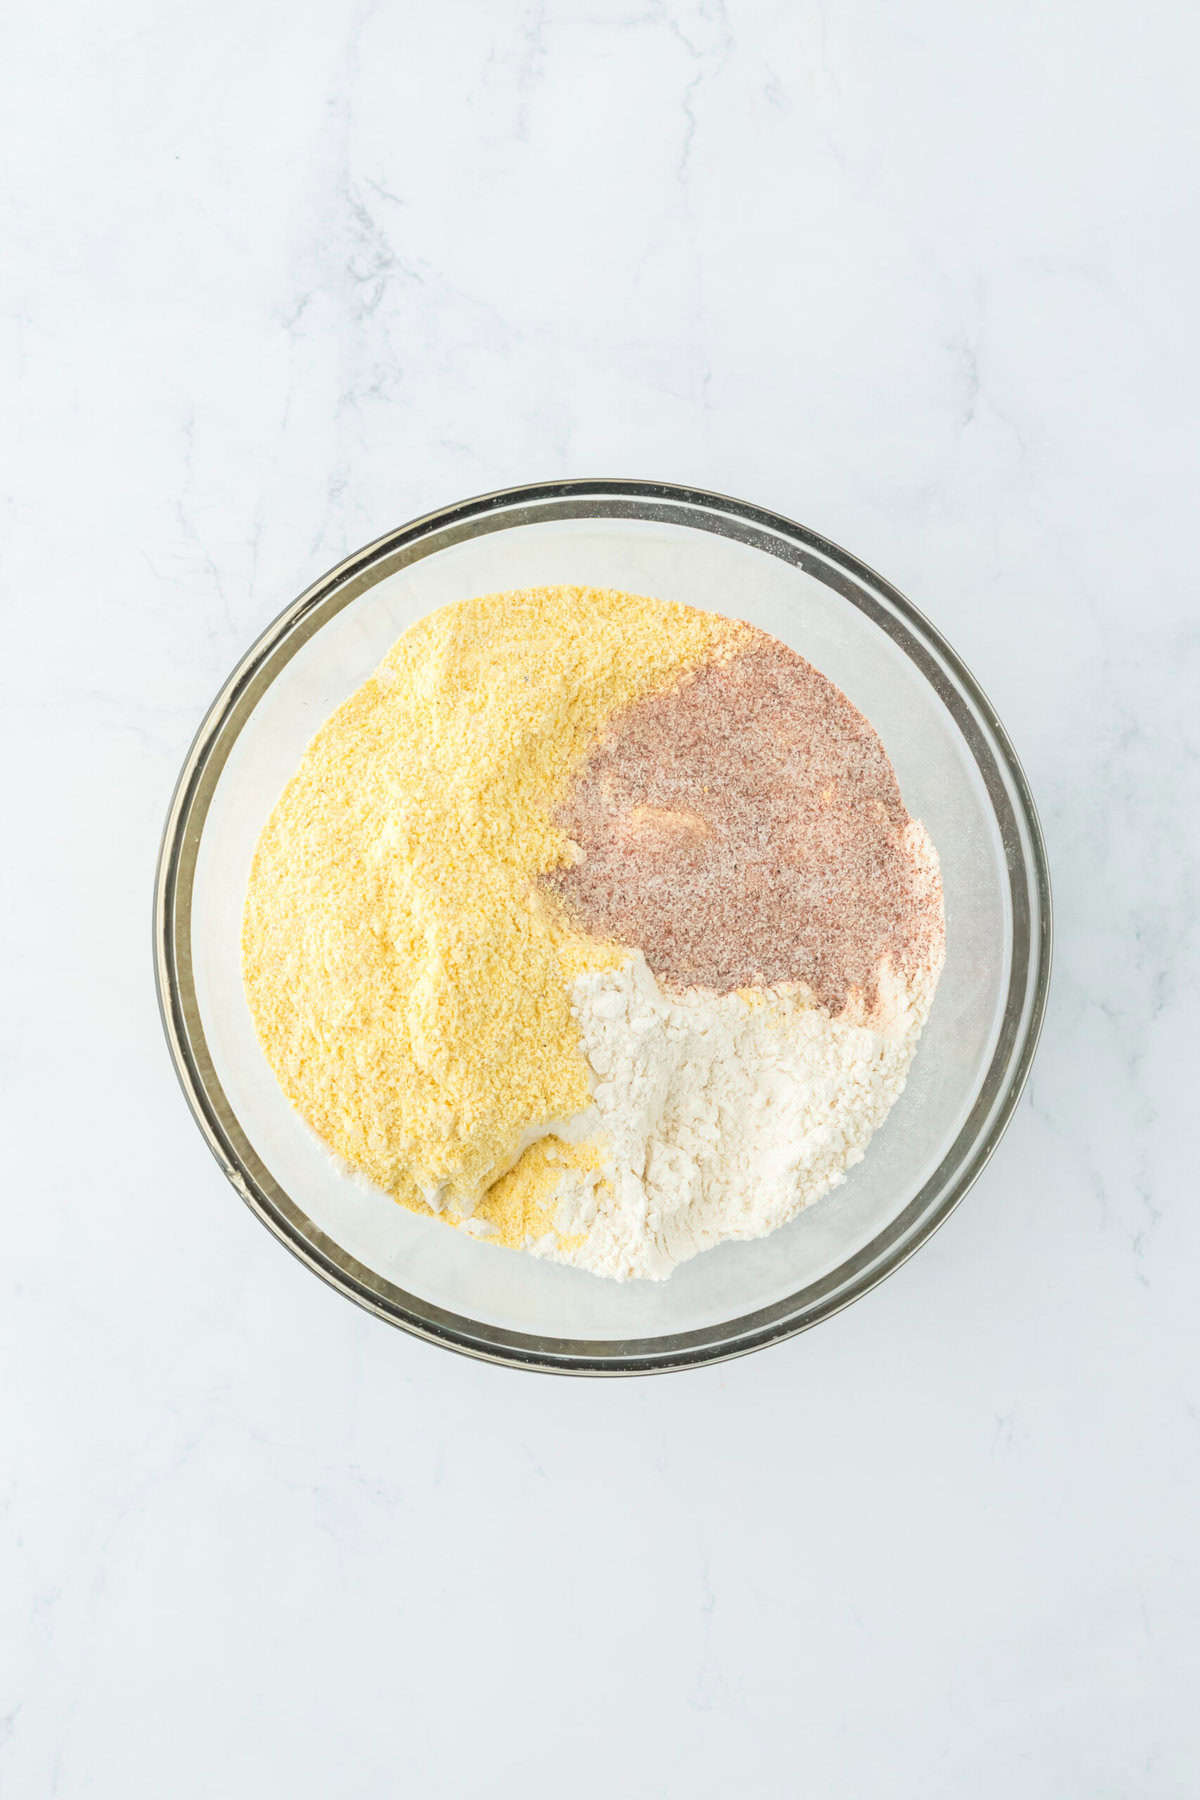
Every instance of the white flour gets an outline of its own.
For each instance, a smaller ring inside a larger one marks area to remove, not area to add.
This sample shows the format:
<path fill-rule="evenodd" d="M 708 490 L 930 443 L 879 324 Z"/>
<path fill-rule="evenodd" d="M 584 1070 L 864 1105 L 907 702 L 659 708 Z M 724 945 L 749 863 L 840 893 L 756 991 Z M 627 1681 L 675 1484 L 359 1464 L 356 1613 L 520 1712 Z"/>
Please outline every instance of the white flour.
<path fill-rule="evenodd" d="M 550 1235 L 528 1248 L 609 1277 L 666 1277 L 677 1264 L 725 1239 L 756 1238 L 772 1231 L 843 1179 L 901 1092 L 931 999 L 937 971 L 915 991 L 888 981 L 873 1027 L 845 1023 L 792 994 L 765 994 L 750 1001 L 738 994 L 663 993 L 639 951 L 621 968 L 583 977 L 574 985 L 572 1003 L 594 1079 L 594 1123 L 610 1143 L 609 1163 L 599 1177 L 564 1172 L 556 1228 L 564 1236 L 583 1234 L 583 1243 L 569 1250 Z"/>

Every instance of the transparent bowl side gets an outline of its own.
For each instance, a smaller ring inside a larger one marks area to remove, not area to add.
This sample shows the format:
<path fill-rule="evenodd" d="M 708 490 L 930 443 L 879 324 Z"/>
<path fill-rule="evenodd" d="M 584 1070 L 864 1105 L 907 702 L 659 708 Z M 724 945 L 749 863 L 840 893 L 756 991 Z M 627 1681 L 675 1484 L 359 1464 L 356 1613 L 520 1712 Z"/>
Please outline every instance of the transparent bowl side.
<path fill-rule="evenodd" d="M 160 932 L 165 1012 L 186 1088 L 213 1147 L 247 1199 L 296 1252 L 357 1299 L 405 1325 L 477 1353 L 553 1367 L 657 1368 L 733 1353 L 822 1317 L 898 1263 L 954 1202 L 1002 1127 L 1035 1030 L 1043 960 L 1033 953 L 1047 924 L 1035 821 L 1003 735 L 954 657 L 910 607 L 832 546 L 755 510 L 668 490 L 562 488 L 488 499 L 396 534 L 314 588 L 266 634 L 213 708 L 186 771 L 165 850 Z M 767 1240 L 721 1246 L 679 1269 L 669 1282 L 615 1284 L 493 1248 L 408 1213 L 336 1166 L 282 1098 L 257 1044 L 242 993 L 239 962 L 240 914 L 250 856 L 264 820 L 312 734 L 414 618 L 462 595 L 551 582 L 578 582 L 644 591 L 747 618 L 789 642 L 835 679 L 881 731 L 911 811 L 924 820 L 941 854 L 947 901 L 948 957 L 938 998 L 905 1092 L 866 1158 L 838 1189 Z"/>

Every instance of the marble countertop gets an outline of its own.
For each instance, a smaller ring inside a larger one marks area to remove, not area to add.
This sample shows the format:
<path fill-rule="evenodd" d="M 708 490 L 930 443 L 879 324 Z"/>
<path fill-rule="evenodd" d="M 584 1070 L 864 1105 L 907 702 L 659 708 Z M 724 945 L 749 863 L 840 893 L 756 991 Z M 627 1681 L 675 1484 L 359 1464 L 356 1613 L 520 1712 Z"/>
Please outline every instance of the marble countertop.
<path fill-rule="evenodd" d="M 8 1153 L 0 1398 L 0 1790 L 7 1799 L 469 1796 L 874 1800 L 1153 1800 L 1197 1791 L 1198 1563 L 1196 949 L 1200 641 L 1191 537 L 1197 473 L 1196 20 L 1188 8 L 734 0 L 704 4 L 212 4 L 68 3 L 9 20 L 3 82 L 3 662 L 7 837 L 3 1097 Z M 513 482 L 593 473 L 658 477 L 727 491 L 804 520 L 882 570 L 931 615 L 976 672 L 1009 727 L 1040 804 L 1055 880 L 1058 959 L 1033 1082 L 1000 1150 L 960 1211 L 913 1261 L 848 1312 L 774 1351 L 687 1376 L 612 1384 L 552 1380 L 471 1364 L 385 1328 L 312 1278 L 239 1205 L 185 1113 L 162 1042 L 150 977 L 150 887 L 173 776 L 209 699 L 250 639 L 295 593 L 347 551 L 430 507 Z"/>

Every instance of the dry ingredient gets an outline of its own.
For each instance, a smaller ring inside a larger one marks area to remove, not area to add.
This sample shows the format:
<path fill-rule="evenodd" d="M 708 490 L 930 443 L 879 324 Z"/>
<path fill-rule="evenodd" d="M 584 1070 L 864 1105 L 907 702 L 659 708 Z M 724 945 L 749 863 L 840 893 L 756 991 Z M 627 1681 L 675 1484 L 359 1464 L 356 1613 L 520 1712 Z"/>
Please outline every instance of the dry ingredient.
<path fill-rule="evenodd" d="M 440 610 L 401 636 L 373 678 L 318 733 L 266 826 L 252 866 L 242 938 L 247 996 L 264 1049 L 287 1096 L 334 1152 L 416 1211 L 437 1212 L 474 1234 L 613 1276 L 656 1275 L 723 1238 L 763 1235 L 843 1177 L 898 1094 L 934 991 L 943 948 L 940 886 L 933 846 L 906 810 L 874 730 L 811 665 L 757 630 L 708 613 L 610 590 L 554 588 L 483 597 Z"/>
<path fill-rule="evenodd" d="M 680 1262 L 725 1239 L 762 1237 L 841 1181 L 901 1092 L 932 995 L 931 977 L 912 989 L 885 975 L 875 1011 L 882 1030 L 851 1022 L 787 991 L 757 997 L 700 990 L 664 993 L 640 952 L 619 968 L 583 977 L 575 984 L 574 1003 L 594 1081 L 594 1104 L 608 1144 L 604 1205 L 593 1190 L 564 1194 L 555 1223 L 571 1243 L 558 1252 L 564 1260 L 609 1276 L 665 1276 Z"/>
<path fill-rule="evenodd" d="M 793 650 L 759 633 L 752 645 L 732 659 L 708 665 L 619 714 L 588 758 L 557 818 L 583 853 L 575 864 L 548 877 L 576 922 L 597 936 L 641 946 L 654 973 L 675 989 L 706 988 L 718 993 L 802 979 L 822 1006 L 840 1012 L 854 988 L 873 1006 L 883 957 L 914 975 L 926 959 L 937 908 L 904 836 L 908 821 L 895 775 L 876 733 L 839 690 Z"/>

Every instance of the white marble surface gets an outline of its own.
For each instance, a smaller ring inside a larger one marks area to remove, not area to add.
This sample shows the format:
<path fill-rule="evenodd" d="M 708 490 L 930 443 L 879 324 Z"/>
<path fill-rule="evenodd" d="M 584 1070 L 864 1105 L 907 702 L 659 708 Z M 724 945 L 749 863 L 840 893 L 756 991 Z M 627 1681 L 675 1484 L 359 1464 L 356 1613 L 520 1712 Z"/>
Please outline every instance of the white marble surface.
<path fill-rule="evenodd" d="M 1197 734 L 1195 17 L 1184 5 L 732 2 L 728 5 L 274 3 L 66 4 L 12 12 L 3 60 L 3 661 L 6 804 L 3 1099 L 8 1168 L 0 1342 L 0 1790 L 8 1800 L 217 1796 L 842 1797 L 846 1800 L 1153 1800 L 1197 1792 L 1197 1258 Z M 1031 1089 L 989 1171 L 942 1234 L 875 1294 L 805 1338 L 722 1369 L 633 1384 L 554 1381 L 474 1365 L 405 1338 L 353 1309 L 284 1254 L 229 1190 L 185 1113 L 159 1035 L 148 956 L 152 863 L 173 777 L 204 706 L 250 637 L 313 575 L 386 527 L 467 493 L 555 474 L 660 474 L 773 505 L 842 541 L 909 591 L 971 662 L 1009 725 L 1040 801 L 1056 879 L 1058 955 L 1049 1019 Z"/>

